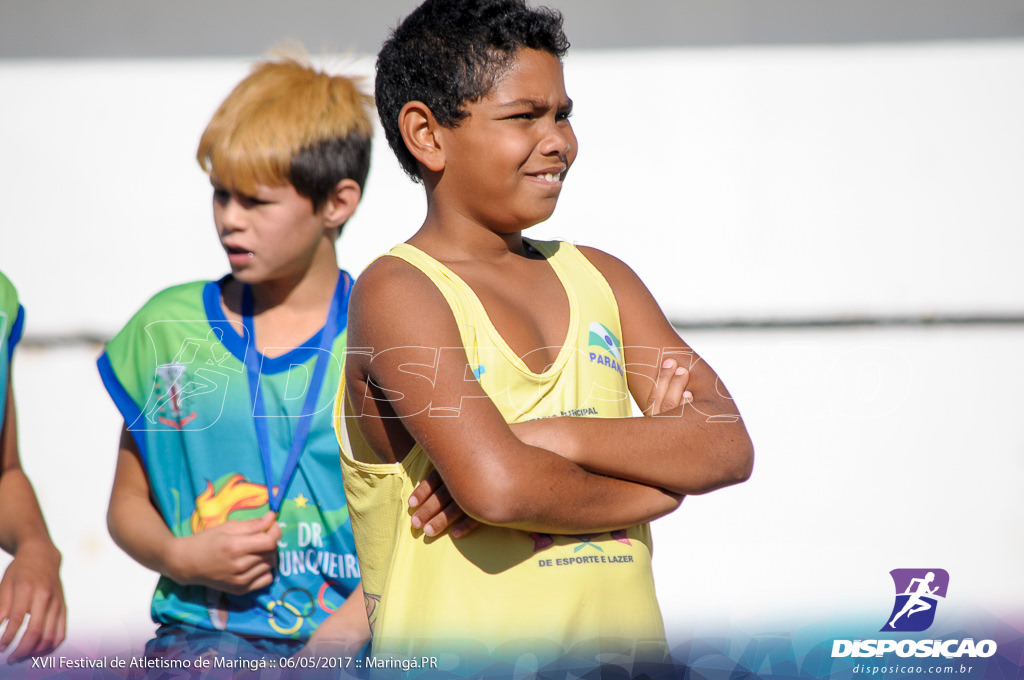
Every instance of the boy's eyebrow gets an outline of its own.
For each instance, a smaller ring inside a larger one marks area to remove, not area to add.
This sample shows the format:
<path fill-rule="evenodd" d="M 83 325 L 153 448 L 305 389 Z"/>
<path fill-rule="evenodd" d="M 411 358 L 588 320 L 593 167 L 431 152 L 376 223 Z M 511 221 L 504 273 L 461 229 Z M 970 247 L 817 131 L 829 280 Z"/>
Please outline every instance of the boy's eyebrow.
<path fill-rule="evenodd" d="M 532 108 L 547 108 L 548 104 L 546 100 L 541 99 L 522 98 L 497 104 L 501 108 L 515 108 L 524 106 L 528 106 Z M 573 106 L 573 101 L 568 98 L 561 103 L 555 108 L 572 110 Z"/>

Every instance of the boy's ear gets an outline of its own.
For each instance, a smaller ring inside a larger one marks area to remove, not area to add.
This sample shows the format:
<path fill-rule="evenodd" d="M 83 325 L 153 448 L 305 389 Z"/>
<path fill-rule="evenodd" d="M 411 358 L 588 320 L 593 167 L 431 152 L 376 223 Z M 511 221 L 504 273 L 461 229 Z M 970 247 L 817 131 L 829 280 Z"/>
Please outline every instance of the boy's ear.
<path fill-rule="evenodd" d="M 437 132 L 440 127 L 428 106 L 421 101 L 412 101 L 405 104 L 399 115 L 399 129 L 408 150 L 425 168 L 433 172 L 439 172 L 445 168 L 444 152 Z"/>
<path fill-rule="evenodd" d="M 358 183 L 354 180 L 348 178 L 340 180 L 328 196 L 327 200 L 321 210 L 327 228 L 337 228 L 346 223 L 356 209 L 361 198 L 361 189 Z"/>

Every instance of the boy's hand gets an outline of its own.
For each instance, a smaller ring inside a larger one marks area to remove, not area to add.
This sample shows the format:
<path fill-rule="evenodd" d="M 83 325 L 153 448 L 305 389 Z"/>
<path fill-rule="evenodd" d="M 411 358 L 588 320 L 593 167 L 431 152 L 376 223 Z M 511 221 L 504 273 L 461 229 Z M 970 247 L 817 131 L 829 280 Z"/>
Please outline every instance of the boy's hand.
<path fill-rule="evenodd" d="M 657 381 L 649 396 L 648 402 L 643 412 L 645 416 L 657 416 L 676 408 L 682 403 L 692 403 L 693 399 L 692 394 L 686 390 L 690 375 L 689 371 L 679 365 L 675 359 L 667 358 L 663 363 L 658 375 Z M 575 451 L 565 445 L 564 437 L 560 437 L 558 418 L 541 419 L 511 424 L 510 428 L 519 440 L 529 445 L 549 450 L 567 459 L 580 464 L 585 464 L 583 451 Z"/>
<path fill-rule="evenodd" d="M 686 388 L 689 379 L 690 373 L 687 369 L 679 365 L 675 359 L 667 358 L 663 361 L 657 381 L 651 393 L 647 404 L 643 411 L 645 416 L 656 416 L 676 408 L 684 403 L 692 403 L 693 399 L 692 395 Z"/>
<path fill-rule="evenodd" d="M 479 526 L 479 522 L 466 515 L 454 500 L 437 471 L 433 470 L 414 490 L 409 499 L 409 506 L 416 509 L 411 520 L 414 527 L 422 529 L 427 536 L 437 536 L 451 526 L 453 536 L 457 538 L 465 536 Z"/>
<path fill-rule="evenodd" d="M 232 520 L 190 536 L 178 539 L 175 543 L 173 563 L 175 568 L 172 578 L 182 584 L 198 584 L 237 595 L 243 594 L 269 586 L 273 581 L 277 555 L 277 545 L 283 534 L 272 511 L 260 517 L 248 520 Z"/>
<path fill-rule="evenodd" d="M 28 621 L 19 644 L 8 657 L 8 663 L 14 663 L 30 656 L 48 654 L 63 642 L 65 635 L 66 614 L 64 597 L 58 574 L 61 554 L 47 541 L 22 545 L 0 581 L 0 625 L 6 623 L 0 638 L 0 653 L 8 648 L 28 615 Z"/>

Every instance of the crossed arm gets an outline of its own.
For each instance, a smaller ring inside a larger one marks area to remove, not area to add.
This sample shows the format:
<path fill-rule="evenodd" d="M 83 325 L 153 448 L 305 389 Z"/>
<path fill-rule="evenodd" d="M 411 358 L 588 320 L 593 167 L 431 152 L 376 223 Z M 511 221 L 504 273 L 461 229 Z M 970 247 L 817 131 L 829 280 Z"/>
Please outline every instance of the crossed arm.
<path fill-rule="evenodd" d="M 661 374 L 672 380 L 681 364 L 693 402 L 663 409 L 658 417 L 614 419 L 553 418 L 510 427 L 476 381 L 465 380 L 466 354 L 440 350 L 463 345 L 447 302 L 421 272 L 391 257 L 378 260 L 357 281 L 350 308 L 349 345 L 352 349 L 346 364 L 347 392 L 360 418 L 360 427 L 382 462 L 397 462 L 418 442 L 430 457 L 454 504 L 472 518 L 486 523 L 549 533 L 582 533 L 620 529 L 667 514 L 677 507 L 684 494 L 705 492 L 747 479 L 752 461 L 752 446 L 732 401 L 712 370 L 679 339 L 642 283 L 624 264 L 598 251 L 585 252 L 608 279 L 619 303 L 625 344 L 632 349 L 627 366 L 630 390 L 637 403 L 651 405 Z M 423 496 L 432 488 L 419 488 L 412 498 L 421 524 L 437 507 L 427 509 Z M 461 404 L 457 417 L 438 417 L 431 404 Z"/>
<path fill-rule="evenodd" d="M 0 438 L 0 546 L 14 557 L 0 580 L 0 652 L 5 651 L 25 623 L 24 632 L 19 643 L 9 656 L 9 662 L 15 662 L 33 655 L 47 654 L 64 641 L 66 625 L 65 601 L 59 575 L 61 556 L 51 540 L 30 481 L 21 468 L 17 444 L 16 417 L 13 392 L 8 383 L 6 406 Z"/>
<path fill-rule="evenodd" d="M 518 437 L 539 446 L 547 447 L 590 471 L 663 488 L 675 494 L 701 494 L 748 479 L 754 458 L 752 444 L 733 400 L 716 373 L 679 337 L 643 283 L 624 263 L 605 253 L 591 248 L 580 248 L 611 284 L 619 305 L 629 390 L 638 404 L 648 404 L 647 418 L 604 419 L 592 418 L 555 418 L 512 426 Z M 649 407 L 660 386 L 680 368 L 693 400 L 659 411 Z"/>
<path fill-rule="evenodd" d="M 450 492 L 435 469 L 414 490 L 408 502 L 415 511 L 411 519 L 414 527 L 423 529 L 424 533 L 431 536 L 438 535 L 451 526 L 453 535 L 457 538 L 467 534 L 478 526 L 479 522 L 467 516 L 452 498 Z M 683 404 L 692 402 L 692 393 L 686 389 L 689 372 L 672 359 L 666 359 L 663 363 L 657 382 L 651 392 L 644 414 L 648 416 L 656 416 L 670 411 Z M 546 419 L 542 421 L 510 425 L 511 429 L 521 440 L 526 441 L 533 423 L 548 423 L 556 419 Z M 555 448 L 558 442 L 553 442 L 549 448 Z M 547 430 L 536 430 L 541 433 Z"/>

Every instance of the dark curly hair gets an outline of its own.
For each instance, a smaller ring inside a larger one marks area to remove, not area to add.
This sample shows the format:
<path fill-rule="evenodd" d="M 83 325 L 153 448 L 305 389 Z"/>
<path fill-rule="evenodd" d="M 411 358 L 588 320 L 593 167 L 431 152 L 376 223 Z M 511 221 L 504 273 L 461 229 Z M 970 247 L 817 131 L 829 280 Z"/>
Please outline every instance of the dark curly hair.
<path fill-rule="evenodd" d="M 399 129 L 399 112 L 409 101 L 420 101 L 426 104 L 440 125 L 455 127 L 467 114 L 463 106 L 485 97 L 513 62 L 517 51 L 522 48 L 545 51 L 561 59 L 570 47 L 562 28 L 562 14 L 549 8 L 530 8 L 524 0 L 426 0 L 400 23 L 378 53 L 376 68 L 375 93 L 377 109 L 388 141 L 405 171 L 415 181 L 422 181 L 418 163 L 405 145 Z"/>

